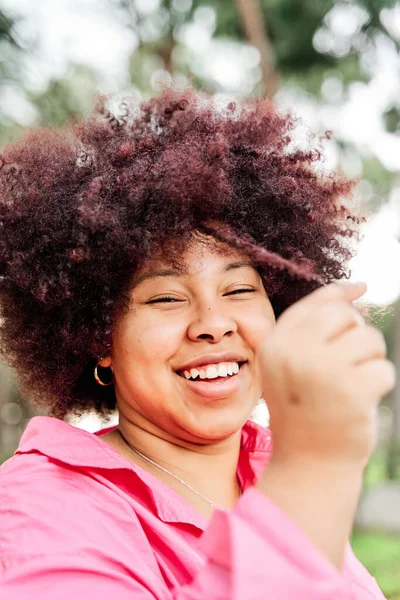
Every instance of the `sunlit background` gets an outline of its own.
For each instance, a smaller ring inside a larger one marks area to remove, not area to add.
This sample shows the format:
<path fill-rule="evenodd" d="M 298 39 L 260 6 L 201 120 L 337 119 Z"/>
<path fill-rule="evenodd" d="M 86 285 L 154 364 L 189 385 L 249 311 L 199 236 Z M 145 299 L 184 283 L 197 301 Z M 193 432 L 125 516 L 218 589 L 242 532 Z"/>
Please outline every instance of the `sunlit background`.
<path fill-rule="evenodd" d="M 381 0 L 337 1 L 287 0 L 0 0 L 0 145 L 15 140 L 27 128 L 38 125 L 61 125 L 68 119 L 83 117 L 91 110 L 94 92 L 115 93 L 116 100 L 125 94 L 136 94 L 138 98 L 150 97 L 162 82 L 171 81 L 181 86 L 191 83 L 212 93 L 222 106 L 231 100 L 266 94 L 273 95 L 281 111 L 291 110 L 301 118 L 294 141 L 298 145 L 308 145 L 312 135 L 317 135 L 325 156 L 322 168 L 328 172 L 334 170 L 358 180 L 356 196 L 370 215 L 357 256 L 352 262 L 352 280 L 365 281 L 369 288 L 363 300 L 374 304 L 378 324 L 385 333 L 391 358 L 398 365 L 400 361 L 400 314 L 398 308 L 400 293 L 400 3 Z M 367 477 L 397 481 L 400 475 L 400 394 L 398 389 L 381 403 L 379 444 Z M 11 455 L 28 420 L 36 413 L 20 396 L 8 370 L 0 365 L 2 386 L 0 397 L 0 458 Z M 103 424 L 91 414 L 73 423 L 90 431 L 98 430 Z M 254 418 L 264 424 L 268 424 L 268 411 L 262 402 Z"/>

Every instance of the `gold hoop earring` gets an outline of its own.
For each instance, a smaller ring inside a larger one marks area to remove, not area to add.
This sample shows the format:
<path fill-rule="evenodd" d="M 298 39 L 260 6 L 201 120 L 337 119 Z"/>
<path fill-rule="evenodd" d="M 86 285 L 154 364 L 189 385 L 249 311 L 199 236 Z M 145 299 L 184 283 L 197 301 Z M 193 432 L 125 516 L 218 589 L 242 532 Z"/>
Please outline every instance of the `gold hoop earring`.
<path fill-rule="evenodd" d="M 113 377 L 109 383 L 104 383 L 99 377 L 98 372 L 97 370 L 100 363 L 103 359 L 100 359 L 96 365 L 95 369 L 94 370 L 94 377 L 97 383 L 102 386 L 106 387 L 112 385 L 113 383 L 114 378 Z M 113 370 L 111 366 L 110 367 L 112 373 L 113 371 Z"/>

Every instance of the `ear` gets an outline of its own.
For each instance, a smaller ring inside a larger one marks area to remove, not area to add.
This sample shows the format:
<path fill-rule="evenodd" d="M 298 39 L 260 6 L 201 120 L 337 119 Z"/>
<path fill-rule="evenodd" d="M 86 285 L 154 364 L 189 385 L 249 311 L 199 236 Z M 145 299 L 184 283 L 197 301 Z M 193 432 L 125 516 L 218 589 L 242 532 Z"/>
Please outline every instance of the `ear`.
<path fill-rule="evenodd" d="M 98 364 L 102 367 L 105 368 L 111 367 L 112 362 L 111 357 L 110 355 L 109 355 L 105 357 L 101 359 L 100 359 Z"/>

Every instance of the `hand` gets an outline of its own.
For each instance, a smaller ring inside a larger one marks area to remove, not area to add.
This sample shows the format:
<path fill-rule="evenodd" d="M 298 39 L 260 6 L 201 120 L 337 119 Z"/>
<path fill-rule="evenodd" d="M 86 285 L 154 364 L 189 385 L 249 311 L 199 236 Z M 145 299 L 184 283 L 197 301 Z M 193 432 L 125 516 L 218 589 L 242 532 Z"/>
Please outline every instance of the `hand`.
<path fill-rule="evenodd" d="M 273 455 L 286 459 L 291 456 L 297 460 L 302 457 L 326 463 L 342 461 L 351 462 L 364 467 L 367 463 L 376 443 L 377 431 L 377 407 L 382 397 L 395 387 L 395 366 L 386 359 L 386 346 L 382 332 L 367 324 L 351 303 L 365 293 L 366 284 L 331 284 L 317 290 L 293 305 L 280 316 L 275 327 L 263 344 L 259 352 L 260 367 L 263 374 L 263 394 L 268 406 L 274 445 Z"/>

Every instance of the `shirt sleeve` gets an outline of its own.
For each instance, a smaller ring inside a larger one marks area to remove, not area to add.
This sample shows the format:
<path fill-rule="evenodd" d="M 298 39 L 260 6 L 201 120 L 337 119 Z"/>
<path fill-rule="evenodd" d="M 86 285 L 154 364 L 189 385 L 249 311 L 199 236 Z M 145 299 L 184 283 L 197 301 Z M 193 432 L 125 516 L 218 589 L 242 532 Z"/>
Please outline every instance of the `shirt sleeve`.
<path fill-rule="evenodd" d="M 181 600 L 199 600 L 203 598 L 239 600 L 257 600 L 264 598 L 279 600 L 365 600 L 385 600 L 376 581 L 355 557 L 349 543 L 346 549 L 345 563 L 340 573 L 285 512 L 254 487 L 245 492 L 234 509 L 229 514 L 219 511 L 214 514 L 208 529 L 201 538 L 201 548 L 207 557 L 206 566 L 189 586 L 176 591 L 174 598 Z"/>
<path fill-rule="evenodd" d="M 58 554 L 38 555 L 18 563 L 5 565 L 3 575 L 0 574 L 0 600 L 81 600 L 85 599 L 106 600 L 142 600 L 169 599 L 170 595 L 161 590 L 155 595 L 145 581 L 146 577 L 147 565 L 139 559 L 132 570 L 126 569 L 124 565 L 113 562 L 112 557 L 103 555 L 100 551 L 98 556 L 80 551 L 68 551 Z M 142 566 L 142 576 L 138 577 Z"/>
<path fill-rule="evenodd" d="M 90 477 L 80 477 L 75 470 L 60 466 L 45 456 L 24 455 L 23 467 L 4 464 L 0 470 L 0 600 L 135 600 L 170 600 L 171 596 L 161 574 L 154 553 L 135 513 L 114 490 L 94 485 Z"/>

